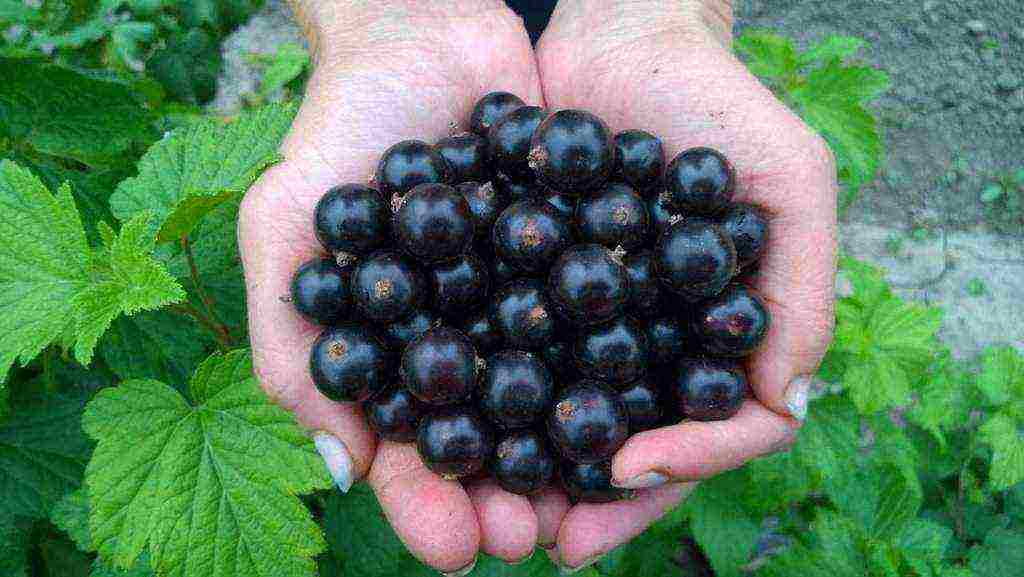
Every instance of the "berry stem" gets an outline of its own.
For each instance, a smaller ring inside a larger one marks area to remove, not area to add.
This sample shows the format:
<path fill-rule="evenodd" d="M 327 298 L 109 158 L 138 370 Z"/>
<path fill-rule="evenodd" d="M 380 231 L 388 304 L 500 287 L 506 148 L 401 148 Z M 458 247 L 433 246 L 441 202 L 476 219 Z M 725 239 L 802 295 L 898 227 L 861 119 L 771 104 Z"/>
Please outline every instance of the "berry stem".
<path fill-rule="evenodd" d="M 224 352 L 229 351 L 233 346 L 233 342 L 227 327 L 212 320 L 191 304 L 186 302 L 169 305 L 169 310 L 173 311 L 179 314 L 193 318 L 197 322 L 212 333 L 217 340 L 219 348 Z"/>
<path fill-rule="evenodd" d="M 229 328 L 220 320 L 214 311 L 213 303 L 200 280 L 198 268 L 193 253 L 189 236 L 185 235 L 181 239 L 181 245 L 189 267 L 191 280 L 199 298 L 202 303 L 206 313 L 203 317 L 206 323 L 197 317 L 196 318 L 216 335 L 225 350 L 230 349 L 233 343 Z M 201 315 L 200 311 L 191 308 Z"/>

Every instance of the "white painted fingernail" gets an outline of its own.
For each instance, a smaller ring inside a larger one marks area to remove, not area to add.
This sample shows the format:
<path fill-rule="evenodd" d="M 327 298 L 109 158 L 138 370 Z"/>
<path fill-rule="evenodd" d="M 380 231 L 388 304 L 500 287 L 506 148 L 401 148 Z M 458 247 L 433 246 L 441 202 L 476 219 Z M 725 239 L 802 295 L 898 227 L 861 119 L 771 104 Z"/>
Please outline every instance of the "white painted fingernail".
<path fill-rule="evenodd" d="M 660 473 L 651 471 L 634 477 L 621 482 L 612 481 L 612 485 L 620 488 L 629 489 L 643 489 L 657 487 L 664 485 L 670 481 L 669 477 Z"/>
<path fill-rule="evenodd" d="M 809 391 L 813 376 L 809 375 L 800 375 L 791 380 L 784 394 L 784 403 L 791 416 L 801 422 L 806 420 Z"/>
<path fill-rule="evenodd" d="M 338 488 L 345 494 L 349 491 L 354 482 L 354 464 L 350 452 L 342 441 L 330 433 L 318 432 L 312 437 L 316 448 L 324 460 L 328 470 Z"/>
<path fill-rule="evenodd" d="M 460 569 L 448 573 L 442 572 L 440 573 L 445 577 L 464 577 L 470 573 L 474 570 L 477 562 L 477 558 L 475 557 L 472 562 L 468 565 Z"/>
<path fill-rule="evenodd" d="M 579 572 L 593 565 L 604 557 L 607 553 L 603 553 L 587 559 L 579 565 L 575 567 L 571 567 L 559 564 L 559 573 L 562 575 L 571 575 Z"/>

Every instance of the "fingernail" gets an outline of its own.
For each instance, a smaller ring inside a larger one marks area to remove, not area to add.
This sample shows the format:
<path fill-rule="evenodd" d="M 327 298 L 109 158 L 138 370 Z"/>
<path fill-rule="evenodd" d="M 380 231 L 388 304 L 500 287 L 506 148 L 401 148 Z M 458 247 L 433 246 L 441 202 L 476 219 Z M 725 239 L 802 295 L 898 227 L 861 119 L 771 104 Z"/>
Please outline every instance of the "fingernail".
<path fill-rule="evenodd" d="M 784 398 L 784 403 L 791 416 L 801 422 L 806 419 L 809 390 L 813 377 L 810 375 L 800 375 L 791 380 L 785 391 Z"/>
<path fill-rule="evenodd" d="M 533 549 L 528 555 L 518 560 L 514 561 L 509 561 L 507 565 L 515 566 L 524 564 L 532 559 L 537 549 Z"/>
<path fill-rule="evenodd" d="M 347 494 L 354 482 L 353 474 L 354 464 L 350 453 L 344 443 L 332 434 L 324 432 L 318 432 L 313 436 L 315 447 L 324 460 L 327 468 L 340 491 Z"/>
<path fill-rule="evenodd" d="M 559 564 L 559 573 L 562 575 L 571 575 L 579 572 L 591 566 L 603 558 L 606 553 L 603 553 L 587 559 L 579 565 L 575 567 L 571 567 Z"/>
<path fill-rule="evenodd" d="M 460 569 L 450 572 L 440 572 L 445 577 L 464 577 L 473 571 L 475 567 L 478 559 L 474 557 L 473 561 L 466 566 Z"/>
<path fill-rule="evenodd" d="M 620 488 L 629 489 L 643 489 L 657 487 L 664 485 L 670 480 L 668 476 L 660 473 L 651 471 L 646 473 L 641 474 L 621 482 L 617 482 L 613 478 L 612 485 Z"/>

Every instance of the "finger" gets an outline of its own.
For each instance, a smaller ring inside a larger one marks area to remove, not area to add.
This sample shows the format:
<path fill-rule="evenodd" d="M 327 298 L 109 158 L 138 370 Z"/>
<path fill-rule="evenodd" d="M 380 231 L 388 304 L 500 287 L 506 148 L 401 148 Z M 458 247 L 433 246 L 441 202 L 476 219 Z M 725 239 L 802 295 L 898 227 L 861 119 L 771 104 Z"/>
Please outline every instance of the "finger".
<path fill-rule="evenodd" d="M 481 532 L 481 550 L 490 555 L 512 563 L 523 561 L 532 554 L 537 543 L 538 529 L 538 520 L 527 497 L 506 492 L 492 480 L 483 480 L 471 484 L 466 489 L 476 510 Z"/>
<path fill-rule="evenodd" d="M 613 485 L 633 489 L 656 486 L 672 481 L 705 479 L 721 472 L 741 466 L 750 459 L 782 449 L 794 442 L 799 424 L 791 418 L 781 416 L 754 400 L 747 400 L 734 417 L 725 421 L 709 422 L 685 421 L 677 425 L 646 431 L 631 437 L 615 456 L 612 463 Z"/>
<path fill-rule="evenodd" d="M 447 481 L 426 469 L 412 444 L 399 444 L 385 441 L 380 444 L 368 480 L 374 490 L 388 520 L 407 549 L 419 560 L 443 572 L 455 572 L 474 564 L 481 540 L 481 533 L 475 509 L 469 496 L 457 481 Z"/>
<path fill-rule="evenodd" d="M 538 520 L 538 545 L 546 550 L 550 550 L 555 547 L 559 529 L 564 518 L 570 507 L 566 493 L 558 487 L 550 486 L 543 489 L 529 498 Z"/>
<path fill-rule="evenodd" d="M 558 547 L 561 565 L 573 569 L 591 564 L 617 546 L 634 538 L 692 491 L 696 483 L 681 483 L 658 488 L 639 491 L 635 498 L 602 504 L 579 504 L 569 510 L 562 524 L 558 538 Z"/>

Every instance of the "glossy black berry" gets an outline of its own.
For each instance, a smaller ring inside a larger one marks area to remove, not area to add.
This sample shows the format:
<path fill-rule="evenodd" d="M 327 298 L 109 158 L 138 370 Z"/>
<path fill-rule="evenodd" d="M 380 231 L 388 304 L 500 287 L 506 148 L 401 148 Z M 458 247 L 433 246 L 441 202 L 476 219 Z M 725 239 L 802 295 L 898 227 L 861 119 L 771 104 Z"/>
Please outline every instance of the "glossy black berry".
<path fill-rule="evenodd" d="M 425 406 L 405 388 L 393 387 L 383 393 L 366 402 L 364 408 L 365 413 L 369 426 L 383 439 L 404 443 L 415 441 L 419 422 L 425 410 Z"/>
<path fill-rule="evenodd" d="M 657 276 L 652 252 L 647 250 L 628 255 L 622 259 L 629 281 L 629 297 L 627 303 L 627 308 L 630 314 L 642 318 L 648 318 L 656 315 L 660 312 L 662 304 L 662 291 L 661 284 Z"/>
<path fill-rule="evenodd" d="M 476 383 L 477 365 L 477 357 L 474 347 L 467 337 L 459 331 L 445 326 L 441 326 L 429 330 L 418 337 L 407 346 L 402 356 L 400 371 L 401 377 L 406 387 L 420 400 L 433 405 L 459 402 L 469 398 Z"/>
<path fill-rule="evenodd" d="M 560 474 L 563 487 L 570 498 L 572 502 L 593 503 L 608 503 L 623 499 L 629 493 L 625 490 L 611 485 L 612 478 L 611 461 L 584 464 L 568 461 L 562 463 L 560 467 Z"/>
<path fill-rule="evenodd" d="M 475 233 L 473 216 L 466 198 L 454 188 L 443 184 L 424 184 L 414 188 L 405 196 L 395 216 L 395 234 L 400 245 L 405 252 L 424 263 L 437 263 L 453 259 L 467 250 Z"/>
<path fill-rule="evenodd" d="M 525 273 L 538 273 L 547 269 L 551 264 L 572 242 L 573 236 L 569 221 L 550 205 L 542 200 L 527 200 L 512 204 L 499 216 L 493 228 L 492 241 L 497 255 L 507 264 Z"/>
<path fill-rule="evenodd" d="M 604 322 L 621 313 L 629 297 L 629 281 L 625 267 L 606 247 L 596 244 L 584 244 L 571 247 L 561 254 L 551 268 L 548 279 L 548 294 L 559 310 L 573 322 L 580 325 L 589 325 Z"/>
<path fill-rule="evenodd" d="M 682 220 L 682 216 L 671 204 L 671 199 L 668 193 L 665 192 L 649 198 L 646 202 L 650 219 L 650 230 L 652 238 L 656 241 L 664 232 L 674 224 Z"/>
<path fill-rule="evenodd" d="M 545 295 L 543 282 L 536 279 L 517 279 L 499 289 L 495 295 L 491 310 L 491 317 L 495 327 L 503 336 L 507 346 L 514 349 L 529 350 L 542 350 L 552 339 L 556 329 L 553 313 Z"/>
<path fill-rule="evenodd" d="M 322 197 L 315 208 L 314 219 L 316 237 L 329 252 L 343 252 L 355 255 L 362 255 L 374 250 L 386 247 L 390 244 L 390 205 L 378 191 L 360 184 L 345 184 L 331 189 Z"/>
<path fill-rule="evenodd" d="M 494 448 L 494 435 L 490 426 L 477 411 L 467 406 L 456 406 L 437 408 L 422 418 L 417 433 L 417 449 L 422 460 L 428 469 L 445 478 L 450 479 L 471 475 L 481 470 L 492 457 Z"/>
<path fill-rule="evenodd" d="M 688 350 L 694 347 L 684 322 L 674 316 L 664 316 L 648 320 L 643 324 L 648 343 L 648 357 L 651 365 L 665 365 L 677 362 Z"/>
<path fill-rule="evenodd" d="M 433 269 L 430 275 L 433 287 L 435 309 L 440 313 L 450 318 L 462 318 L 483 303 L 488 294 L 490 283 L 490 276 L 485 263 L 475 255 L 465 254 L 450 262 L 440 264 Z"/>
<path fill-rule="evenodd" d="M 497 443 L 493 461 L 490 466 L 491 471 L 499 485 L 504 489 L 514 494 L 525 495 L 533 493 L 549 484 L 555 475 L 556 461 L 547 449 L 544 436 L 536 431 L 527 430 L 509 432 Z"/>
<path fill-rule="evenodd" d="M 508 92 L 492 92 L 481 97 L 474 106 L 470 119 L 470 130 L 479 136 L 486 136 L 491 126 L 498 120 L 510 112 L 525 105 L 524 101 L 518 97 Z"/>
<path fill-rule="evenodd" d="M 458 185 L 455 189 L 462 193 L 468 204 L 473 222 L 475 237 L 479 240 L 490 240 L 491 232 L 494 223 L 503 210 L 508 206 L 509 200 L 507 196 L 496 189 L 491 182 L 487 181 L 483 183 L 475 182 L 466 182 Z"/>
<path fill-rule="evenodd" d="M 631 251 L 642 245 L 647 240 L 649 228 L 649 215 L 644 201 L 629 186 L 619 183 L 610 183 L 600 190 L 585 195 L 580 199 L 576 209 L 574 223 L 580 239 L 585 242 L 598 243 L 613 249 L 620 246 L 627 251 Z"/>
<path fill-rule="evenodd" d="M 609 459 L 625 442 L 629 434 L 628 413 L 618 395 L 606 386 L 596 382 L 584 380 L 568 387 L 558 395 L 548 417 L 548 429 L 550 437 L 562 456 L 577 463 L 595 463 Z"/>
<path fill-rule="evenodd" d="M 439 325 L 441 321 L 437 315 L 429 310 L 420 309 L 408 317 L 394 322 L 388 326 L 384 332 L 389 348 L 399 352 L 403 351 L 408 344 L 431 328 Z"/>
<path fill-rule="evenodd" d="M 657 387 L 645 380 L 640 380 L 618 394 L 629 415 L 629 429 L 632 434 L 656 428 L 660 425 L 663 415 Z"/>
<path fill-rule="evenodd" d="M 577 193 L 599 187 L 608 177 L 615 163 L 615 150 L 610 129 L 599 117 L 586 111 L 569 109 L 557 111 L 546 118 L 537 128 L 533 135 L 529 156 L 530 165 L 541 180 L 550 186 L 564 192 Z"/>
<path fill-rule="evenodd" d="M 572 356 L 572 345 L 568 342 L 559 340 L 550 343 L 542 352 L 542 356 L 549 369 L 559 380 L 563 381 L 569 379 L 573 379 L 577 377 L 577 373 L 574 360 Z"/>
<path fill-rule="evenodd" d="M 654 192 L 660 186 L 665 168 L 665 154 L 661 140 L 652 134 L 642 130 L 628 130 L 617 133 L 614 137 L 614 143 L 616 151 L 616 159 L 613 171 L 613 178 L 622 180 L 641 193 Z"/>
<path fill-rule="evenodd" d="M 324 325 L 334 324 L 344 316 L 351 304 L 351 268 L 340 268 L 334 258 L 315 258 L 302 264 L 293 277 L 291 284 L 291 297 L 293 305 L 301 315 L 312 322 Z"/>
<path fill-rule="evenodd" d="M 346 323 L 325 330 L 313 344 L 310 354 L 310 370 L 314 384 L 325 397 L 338 402 L 360 402 L 383 390 L 390 384 L 393 377 L 393 357 L 381 341 L 363 327 L 355 324 Z"/>
<path fill-rule="evenodd" d="M 420 271 L 408 260 L 394 252 L 382 251 L 371 255 L 358 263 L 353 271 L 352 280 L 353 299 L 360 313 L 370 321 L 389 323 L 411 315 L 427 296 L 427 287 Z"/>
<path fill-rule="evenodd" d="M 660 238 L 654 252 L 658 276 L 668 289 L 680 295 L 696 295 L 707 297 L 715 295 L 723 289 L 736 272 L 736 252 L 731 240 L 719 226 L 698 220 L 684 220 L 670 227 Z"/>
<path fill-rule="evenodd" d="M 720 226 L 730 236 L 736 249 L 738 268 L 748 267 L 758 261 L 763 253 L 768 241 L 769 228 L 767 213 L 762 209 L 754 205 L 743 203 L 736 203 L 721 217 Z"/>
<path fill-rule="evenodd" d="M 488 358 L 486 371 L 479 384 L 478 393 L 479 410 L 494 424 L 501 429 L 512 429 L 526 427 L 542 419 L 554 396 L 554 382 L 551 374 L 542 360 L 533 354 L 522 351 L 505 350 Z"/>
<path fill-rule="evenodd" d="M 448 164 L 450 171 L 450 183 L 460 183 L 470 181 L 484 182 L 490 179 L 490 171 L 487 156 L 487 142 L 485 138 L 475 134 L 462 134 L 441 139 L 435 144 L 435 148 Z"/>
<path fill-rule="evenodd" d="M 578 197 L 570 194 L 560 192 L 555 189 L 548 189 L 543 196 L 543 200 L 555 208 L 557 212 L 566 218 L 571 220 L 575 214 L 577 205 Z"/>
<path fill-rule="evenodd" d="M 375 179 L 376 184 L 385 197 L 390 199 L 394 195 L 403 195 L 420 184 L 439 183 L 448 183 L 451 179 L 451 171 L 447 163 L 435 147 L 418 140 L 406 140 L 394 144 L 385 151 L 378 164 Z"/>
<path fill-rule="evenodd" d="M 627 317 L 621 317 L 610 322 L 589 328 L 579 333 L 575 342 L 573 352 L 577 367 L 584 376 L 621 388 L 645 375 L 647 367 L 648 345 L 646 334 L 637 322 Z"/>
<path fill-rule="evenodd" d="M 514 179 L 532 176 L 528 158 L 533 134 L 540 124 L 549 114 L 545 109 L 535 106 L 522 106 L 510 112 L 494 122 L 487 134 L 488 144 L 488 154 L 494 169 Z"/>
<path fill-rule="evenodd" d="M 670 384 L 670 390 L 678 407 L 686 418 L 698 421 L 715 421 L 728 419 L 737 413 L 748 393 L 749 387 L 745 371 L 738 362 L 725 359 L 687 359 L 679 363 L 675 377 Z"/>
<path fill-rule="evenodd" d="M 709 148 L 694 148 L 683 151 L 672 160 L 666 171 L 666 187 L 671 196 L 672 203 L 681 211 L 709 215 L 720 211 L 730 203 L 735 191 L 735 172 L 728 160 L 721 153 Z"/>
<path fill-rule="evenodd" d="M 493 323 L 489 311 L 486 307 L 468 314 L 460 328 L 472 342 L 477 353 L 482 356 L 496 351 L 502 347 L 504 343 L 503 336 Z"/>
<path fill-rule="evenodd" d="M 770 316 L 762 298 L 744 285 L 733 284 L 716 297 L 702 303 L 694 313 L 694 332 L 706 351 L 719 356 L 738 357 L 749 355 L 761 345 L 767 333 L 770 323 Z"/>

